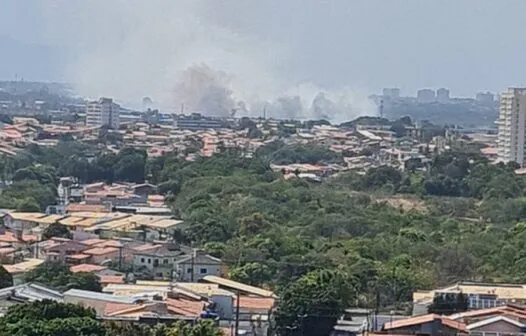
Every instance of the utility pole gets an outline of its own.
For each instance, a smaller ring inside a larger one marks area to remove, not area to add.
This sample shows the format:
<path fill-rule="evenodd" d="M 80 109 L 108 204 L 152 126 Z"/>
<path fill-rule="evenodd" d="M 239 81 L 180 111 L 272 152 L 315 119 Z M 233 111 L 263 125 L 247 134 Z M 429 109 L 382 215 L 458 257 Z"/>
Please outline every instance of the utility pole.
<path fill-rule="evenodd" d="M 240 301 L 240 294 L 239 290 L 237 290 L 236 304 L 236 308 L 235 327 L 235 336 L 238 336 L 239 334 L 239 319 Z"/>
<path fill-rule="evenodd" d="M 119 248 L 119 271 L 122 271 L 122 250 L 123 248 L 122 243 L 120 243 Z"/>
<path fill-rule="evenodd" d="M 191 282 L 194 282 L 194 277 L 195 269 L 194 271 L 195 263 L 196 249 L 194 248 L 192 252 L 191 265 Z"/>

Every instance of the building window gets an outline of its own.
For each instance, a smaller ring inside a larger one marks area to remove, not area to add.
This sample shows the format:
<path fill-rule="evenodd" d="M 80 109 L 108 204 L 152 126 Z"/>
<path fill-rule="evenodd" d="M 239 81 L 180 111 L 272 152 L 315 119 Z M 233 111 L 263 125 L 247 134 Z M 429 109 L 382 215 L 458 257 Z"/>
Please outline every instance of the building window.
<path fill-rule="evenodd" d="M 169 260 L 167 259 L 163 259 L 163 264 L 168 264 Z"/>
<path fill-rule="evenodd" d="M 161 278 L 163 277 L 163 273 L 161 272 L 159 273 L 158 274 L 157 272 L 156 277 Z"/>
<path fill-rule="evenodd" d="M 207 269 L 205 268 L 201 268 L 200 270 L 200 274 L 207 274 Z"/>
<path fill-rule="evenodd" d="M 145 263 L 145 259 L 143 258 L 141 258 L 141 263 Z"/>
<path fill-rule="evenodd" d="M 147 260 L 149 265 L 150 263 L 151 265 L 151 259 L 150 258 Z"/>
<path fill-rule="evenodd" d="M 187 271 L 187 273 L 192 273 L 193 269 L 192 268 L 188 268 Z"/>

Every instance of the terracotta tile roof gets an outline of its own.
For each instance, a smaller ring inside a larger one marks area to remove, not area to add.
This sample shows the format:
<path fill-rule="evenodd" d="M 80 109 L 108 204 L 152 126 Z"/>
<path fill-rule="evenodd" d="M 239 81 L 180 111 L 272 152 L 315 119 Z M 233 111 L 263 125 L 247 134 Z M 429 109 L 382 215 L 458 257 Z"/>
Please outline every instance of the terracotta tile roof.
<path fill-rule="evenodd" d="M 96 247 L 82 252 L 85 254 L 92 255 L 103 255 L 113 253 L 115 253 L 119 251 L 119 249 L 114 247 Z"/>
<path fill-rule="evenodd" d="M 159 248 L 163 246 L 161 245 L 148 244 L 150 243 L 146 244 L 140 245 L 132 248 L 134 249 L 132 250 L 139 251 L 146 251 L 158 249 Z"/>
<path fill-rule="evenodd" d="M 441 323 L 451 328 L 456 329 L 463 332 L 468 332 L 465 324 L 461 322 L 450 319 L 446 317 L 435 314 L 420 315 L 422 316 L 411 317 L 406 319 L 385 323 L 384 328 L 385 330 L 396 329 L 402 328 L 415 325 L 427 323 L 431 322 L 437 319 L 441 320 Z"/>
<path fill-rule="evenodd" d="M 120 241 L 115 240 L 103 240 L 103 242 L 95 244 L 94 246 L 99 247 L 112 247 L 119 248 L 124 246 L 119 242 Z"/>
<path fill-rule="evenodd" d="M 101 243 L 105 242 L 105 240 L 103 239 L 95 238 L 93 239 L 89 239 L 81 241 L 84 244 L 90 246 L 94 246 Z"/>
<path fill-rule="evenodd" d="M 38 237 L 35 235 L 26 234 L 22 234 L 22 239 L 20 240 L 16 237 L 14 233 L 7 230 L 4 234 L 0 234 L 0 242 L 9 243 L 29 242 L 34 241 L 38 241 Z"/>
<path fill-rule="evenodd" d="M 106 206 L 97 204 L 86 204 L 72 203 L 67 206 L 66 211 L 67 212 L 109 212 Z"/>
<path fill-rule="evenodd" d="M 102 284 L 122 284 L 125 282 L 124 279 L 124 275 L 117 275 L 113 276 L 111 275 L 99 275 L 99 282 Z"/>
<path fill-rule="evenodd" d="M 169 310 L 177 314 L 187 316 L 198 316 L 203 309 L 205 303 L 201 301 L 194 301 L 182 299 L 166 299 L 166 303 Z"/>
<path fill-rule="evenodd" d="M 73 255 L 69 255 L 68 258 L 70 259 L 79 260 L 86 259 L 90 258 L 90 255 L 84 254 L 75 254 Z"/>
<path fill-rule="evenodd" d="M 107 269 L 107 267 L 98 265 L 88 264 L 78 264 L 80 265 L 75 265 L 70 267 L 71 272 L 75 273 L 80 272 L 96 272 Z"/>
<path fill-rule="evenodd" d="M 135 304 L 131 304 L 113 303 L 107 303 L 104 308 L 104 314 L 107 315 L 127 309 L 132 308 L 136 306 Z"/>
<path fill-rule="evenodd" d="M 475 317 L 479 317 L 488 315 L 499 314 L 508 314 L 513 316 L 517 316 L 526 317 L 526 309 L 514 306 L 506 305 L 497 307 L 482 309 L 468 311 L 451 315 L 447 317 L 454 320 Z"/>
<path fill-rule="evenodd" d="M 148 201 L 157 202 L 163 202 L 164 200 L 164 196 L 162 195 L 158 195 L 154 194 L 156 195 L 149 195 L 148 197 Z"/>
<path fill-rule="evenodd" d="M 262 309 L 269 310 L 273 307 L 275 300 L 276 299 L 270 298 L 251 297 L 249 296 L 240 296 L 240 308 L 251 309 Z M 234 300 L 234 304 L 235 306 L 237 301 L 235 298 Z"/>
<path fill-rule="evenodd" d="M 0 248 L 0 255 L 7 255 L 15 252 L 16 250 L 15 248 L 11 247 L 2 247 L 4 248 Z"/>

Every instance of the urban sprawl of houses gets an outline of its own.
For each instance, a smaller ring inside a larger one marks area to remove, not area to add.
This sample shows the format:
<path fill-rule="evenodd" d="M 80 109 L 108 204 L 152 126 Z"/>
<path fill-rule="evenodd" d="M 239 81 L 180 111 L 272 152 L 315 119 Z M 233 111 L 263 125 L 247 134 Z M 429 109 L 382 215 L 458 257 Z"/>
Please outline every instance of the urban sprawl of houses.
<path fill-rule="evenodd" d="M 230 336 L 234 319 L 239 323 L 239 328 L 248 334 L 265 335 L 279 298 L 272 291 L 229 280 L 227 267 L 222 261 L 198 249 L 182 245 L 172 239 L 176 230 L 186 224 L 174 216 L 153 184 L 114 183 L 110 185 L 103 182 L 82 185 L 73 178 L 65 176 L 60 179 L 57 204 L 50 204 L 44 213 L 22 212 L 6 209 L 2 211 L 3 225 L 0 230 L 0 262 L 13 277 L 14 285 L 0 290 L 0 314 L 12 305 L 22 302 L 46 299 L 62 302 L 81 304 L 95 309 L 98 318 L 116 321 L 163 322 L 214 317 Z M 363 172 L 372 167 L 388 165 L 404 170 L 411 159 L 420 162 L 419 169 L 425 169 L 431 154 L 447 150 L 452 139 L 464 139 L 481 144 L 483 154 L 496 162 L 512 152 L 523 161 L 524 140 L 519 148 L 504 148 L 510 142 L 503 129 L 514 123 L 514 105 L 507 106 L 507 99 L 519 99 L 523 111 L 526 94 L 524 90 L 503 94 L 498 140 L 495 131 L 449 130 L 424 141 L 419 124 L 405 125 L 405 138 L 394 137 L 391 127 L 365 123 L 349 126 L 316 125 L 310 128 L 302 127 L 300 123 L 261 118 L 251 118 L 262 136 L 251 137 L 248 130 L 231 127 L 241 121 L 233 117 L 219 119 L 197 115 L 167 117 L 152 109 L 140 115 L 126 110 L 107 98 L 72 107 L 86 121 L 74 122 L 58 119 L 48 123 L 41 123 L 33 116 L 13 116 L 13 125 L 5 124 L 0 130 L 0 151 L 7 156 L 14 156 L 29 145 L 55 146 L 64 135 L 82 142 L 97 142 L 102 129 L 119 137 L 121 144 L 107 144 L 108 150 L 117 152 L 124 147 L 144 148 L 150 158 L 177 151 L 187 160 L 211 156 L 225 148 L 240 148 L 246 156 L 253 155 L 256 149 L 279 138 L 288 144 L 306 145 L 312 143 L 343 155 L 343 162 L 336 164 L 302 164 L 272 165 L 273 170 L 283 172 L 283 178 L 297 177 L 317 181 L 346 170 Z M 397 335 L 422 334 L 493 336 L 521 334 L 526 330 L 526 310 L 521 304 L 526 304 L 526 285 L 487 284 L 462 282 L 449 287 L 413 293 L 413 316 L 381 314 L 369 309 L 349 308 L 334 327 L 334 335 L 358 335 L 366 332 Z M 73 289 L 61 292 L 37 283 L 24 283 L 24 275 L 46 261 L 67 265 L 72 272 L 88 272 L 97 275 L 102 286 L 102 292 Z M 427 314 L 427 308 L 436 296 L 450 293 L 468 295 L 470 309 L 465 312 L 448 315 Z M 43 238 L 44 229 L 56 223 L 66 226 L 72 234 L 71 238 Z M 287 132 L 290 136 L 281 139 L 280 132 Z M 34 109 L 38 110 L 41 104 L 33 101 Z M 420 99 L 427 99 L 426 92 L 422 92 Z M 445 99 L 446 92 L 440 92 L 440 99 Z M 188 150 L 197 144 L 197 150 Z M 390 91 L 383 94 L 398 95 Z"/>

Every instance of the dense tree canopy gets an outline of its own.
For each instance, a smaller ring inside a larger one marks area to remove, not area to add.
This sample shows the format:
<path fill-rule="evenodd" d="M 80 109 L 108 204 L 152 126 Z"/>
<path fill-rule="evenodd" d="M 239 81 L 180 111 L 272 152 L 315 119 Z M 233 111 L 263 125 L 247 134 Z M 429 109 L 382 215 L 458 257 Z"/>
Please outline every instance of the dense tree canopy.
<path fill-rule="evenodd" d="M 337 320 L 349 304 L 351 299 L 355 295 L 351 281 L 347 278 L 345 273 L 334 271 L 314 271 L 303 276 L 283 289 L 277 309 L 275 313 L 275 321 L 276 331 L 278 335 L 304 335 L 308 336 L 329 335 Z"/>
<path fill-rule="evenodd" d="M 0 264 L 0 289 L 9 287 L 13 286 L 13 279 L 10 273 L 8 273 L 6 269 L 2 266 Z"/>
<path fill-rule="evenodd" d="M 68 227 L 62 224 L 58 223 L 52 223 L 43 231 L 42 238 L 45 239 L 49 239 L 53 237 L 67 238 L 71 239 L 72 238 L 72 234 L 68 228 Z"/>
<path fill-rule="evenodd" d="M 210 321 L 200 321 L 193 326 L 180 321 L 170 326 L 159 324 L 152 326 L 144 324 L 122 324 L 102 322 L 96 319 L 96 314 L 93 309 L 85 308 L 79 305 L 60 303 L 46 300 L 15 305 L 10 307 L 5 315 L 0 318 L 0 336 L 68 336 L 73 335 L 102 336 L 222 336 L 220 329 Z"/>
<path fill-rule="evenodd" d="M 63 291 L 74 288 L 79 289 L 95 291 L 101 291 L 101 287 L 98 278 L 95 274 L 82 272 L 74 273 L 70 271 L 69 267 L 58 263 L 46 262 L 26 273 L 25 278 L 26 282 L 35 282 L 50 286 L 58 290 Z"/>
<path fill-rule="evenodd" d="M 226 149 L 213 157 L 186 161 L 176 152 L 147 160 L 143 151 L 126 149 L 117 154 L 102 151 L 96 147 L 70 142 L 60 142 L 59 147 L 65 154 L 54 148 L 31 147 L 13 159 L 0 161 L 5 175 L 18 177 L 0 196 L 0 207 L 17 208 L 20 204 L 29 207 L 32 201 L 41 209 L 57 196 L 53 182 L 58 176 L 73 175 L 86 182 L 101 179 L 109 181 L 122 180 L 136 181 L 148 179 L 159 185 L 175 215 L 185 220 L 173 237 L 180 242 L 202 247 L 228 264 L 231 277 L 248 283 L 280 290 L 309 273 L 324 270 L 342 272 L 351 282 L 356 295 L 354 303 L 369 307 L 403 306 L 415 289 L 445 285 L 458 280 L 479 280 L 513 282 L 526 282 L 524 250 L 526 214 L 525 178 L 515 174 L 513 165 L 491 164 L 469 147 L 458 148 L 436 155 L 419 167 L 402 171 L 389 167 L 370 168 L 364 175 L 346 171 L 316 184 L 297 178 L 283 180 L 281 172 L 270 169 L 273 163 L 299 162 L 304 163 L 338 162 L 342 157 L 321 147 L 303 146 L 289 146 L 281 142 L 270 143 L 260 148 L 249 158 L 242 149 Z M 60 281 L 42 274 L 30 277 L 64 289 L 80 280 L 59 269 Z"/>

